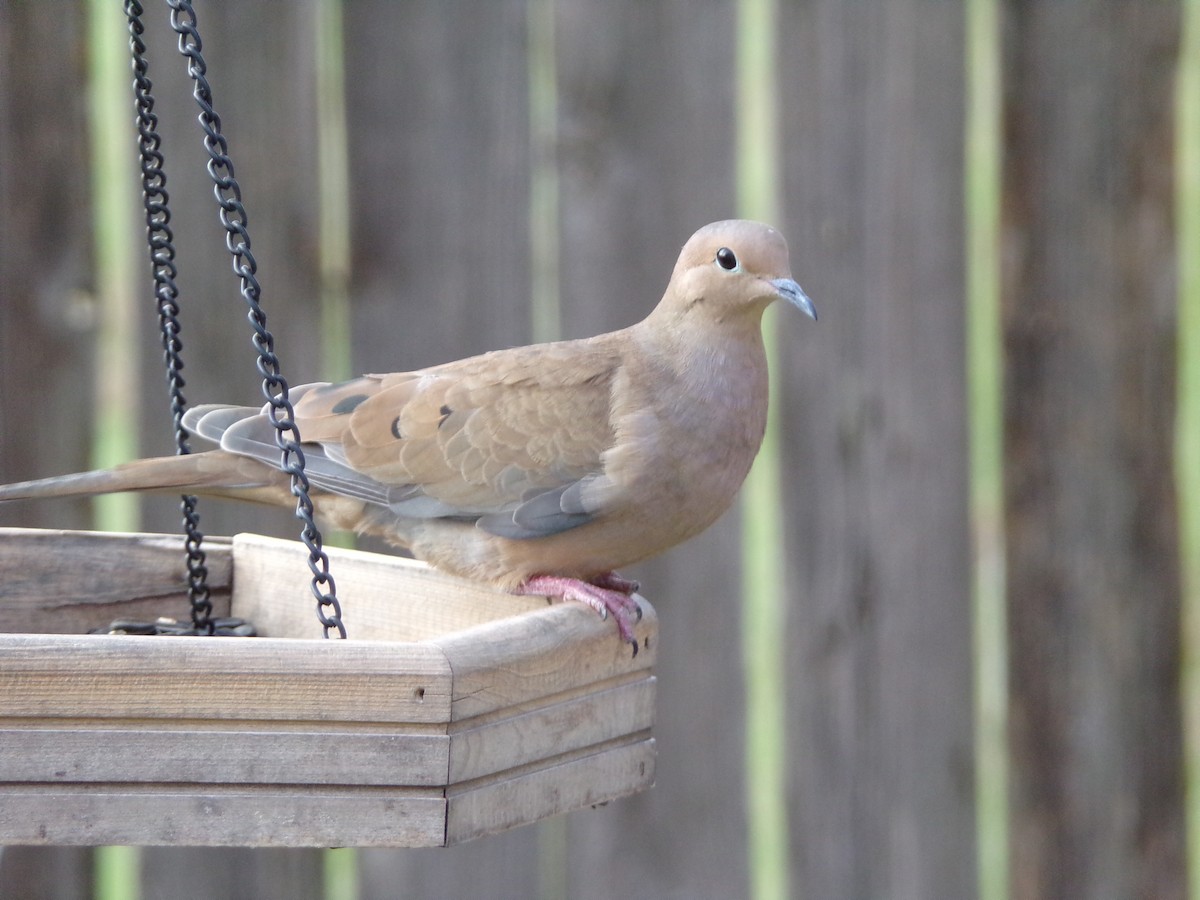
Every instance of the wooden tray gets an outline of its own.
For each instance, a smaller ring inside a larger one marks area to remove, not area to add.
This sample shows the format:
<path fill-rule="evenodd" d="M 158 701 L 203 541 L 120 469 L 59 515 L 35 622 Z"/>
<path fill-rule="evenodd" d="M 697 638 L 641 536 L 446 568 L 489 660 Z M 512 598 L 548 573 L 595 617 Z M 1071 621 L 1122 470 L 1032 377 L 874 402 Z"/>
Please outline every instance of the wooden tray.
<path fill-rule="evenodd" d="M 644 600 L 636 658 L 609 623 L 582 606 L 509 595 L 438 573 L 412 560 L 345 550 L 328 551 L 351 640 L 321 639 L 302 544 L 248 535 L 206 542 L 215 613 L 252 620 L 263 638 L 81 635 L 116 618 L 187 617 L 181 537 L 1 528 L 0 536 L 0 672 L 0 843 L 287 846 L 446 846 L 633 793 L 653 784 L 656 615 Z"/>

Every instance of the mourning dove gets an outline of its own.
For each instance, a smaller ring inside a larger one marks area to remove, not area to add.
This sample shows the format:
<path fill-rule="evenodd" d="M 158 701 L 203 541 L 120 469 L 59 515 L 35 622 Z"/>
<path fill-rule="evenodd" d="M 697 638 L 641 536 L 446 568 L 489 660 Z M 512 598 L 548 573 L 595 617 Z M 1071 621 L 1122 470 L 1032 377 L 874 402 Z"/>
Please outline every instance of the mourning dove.
<path fill-rule="evenodd" d="M 290 391 L 318 516 L 337 527 L 381 536 L 437 568 L 519 593 L 580 601 L 614 618 L 622 638 L 632 641 L 636 586 L 615 571 L 661 552 L 703 531 L 731 504 L 761 445 L 767 417 L 768 375 L 760 322 L 765 308 L 780 297 L 816 319 L 815 307 L 791 276 L 785 239 L 773 227 L 749 221 L 723 221 L 702 228 L 684 245 L 660 304 L 639 324 L 596 337 L 500 350 L 426 369 L 301 386 Z M 192 408 L 182 420 L 187 431 L 221 448 L 190 455 L 146 459 L 103 470 L 0 487 L 0 500 L 145 490 L 226 496 L 292 507 L 295 503 L 266 408 L 209 405 Z"/>

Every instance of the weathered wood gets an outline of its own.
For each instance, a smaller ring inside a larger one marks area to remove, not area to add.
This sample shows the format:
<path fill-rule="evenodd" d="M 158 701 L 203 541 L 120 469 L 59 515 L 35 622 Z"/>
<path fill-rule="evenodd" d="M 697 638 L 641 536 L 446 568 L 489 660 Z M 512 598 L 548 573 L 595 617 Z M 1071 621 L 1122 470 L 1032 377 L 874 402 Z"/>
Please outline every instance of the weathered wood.
<path fill-rule="evenodd" d="M 615 637 L 613 623 L 601 619 L 588 609 L 573 604 L 554 607 L 467 630 L 430 641 L 444 652 L 454 676 L 452 720 L 459 721 L 584 687 L 592 687 L 635 672 L 648 673 L 656 659 L 657 619 L 653 609 L 642 599 L 643 616 L 634 629 L 641 650 L 634 657 L 629 646 Z M 538 661 L 536 666 L 518 665 L 527 656 Z"/>
<path fill-rule="evenodd" d="M 0 693 L 0 716 L 48 718 L 158 718 L 378 722 L 443 722 L 449 717 L 452 673 L 442 652 L 430 645 L 355 641 L 335 642 L 264 638 L 257 639 L 88 635 L 76 636 L 14 634 L 0 637 L 0 674 L 5 688 Z"/>
<path fill-rule="evenodd" d="M 652 783 L 655 763 L 655 746 L 652 738 L 631 745 L 612 748 L 603 754 L 581 756 L 547 769 L 537 769 L 488 784 L 450 793 L 446 840 L 448 844 L 459 843 L 543 818 L 565 809 L 583 809 L 628 792 L 626 785 Z"/>
<path fill-rule="evenodd" d="M 648 603 L 636 630 L 642 651 L 635 657 L 610 626 L 584 607 L 520 598 L 464 583 L 413 561 L 348 551 L 332 551 L 346 583 L 370 597 L 387 620 L 368 640 L 0 634 L 0 842 L 233 846 L 441 846 L 638 791 L 652 783 L 656 618 Z M 148 585 L 172 581 L 161 569 L 168 541 L 147 535 L 102 536 L 6 529 L 3 562 L 32 584 L 48 583 L 51 605 L 68 602 L 95 566 L 95 546 L 108 558 L 126 559 L 131 587 L 140 557 L 149 561 Z M 231 611 L 285 629 L 295 593 L 308 589 L 303 546 L 266 538 L 239 535 L 231 544 Z M 0 613 L 20 623 L 22 614 L 42 612 L 30 587 L 10 612 L 0 596 Z M 424 641 L 381 640 L 411 630 L 411 617 Z"/>
<path fill-rule="evenodd" d="M 0 719 L 0 782 L 86 783 L 181 782 L 212 784 L 436 786 L 445 784 L 450 738 L 443 733 L 420 734 L 408 724 L 402 732 L 281 730 L 277 722 L 239 722 L 240 731 L 185 726 L 166 730 L 162 720 L 125 722 L 119 730 L 104 722 L 67 720 L 58 727 L 44 727 L 44 722 Z"/>
<path fill-rule="evenodd" d="M 89 370 L 96 325 L 88 294 L 92 278 L 89 255 L 91 205 L 88 182 L 86 104 L 78 101 L 86 72 L 86 53 L 67 54 L 56 66 L 39 65 L 47 46 L 84 47 L 86 15 L 63 16 L 62 10 L 31 4 L 0 4 L 0 195 L 0 286 L 0 481 L 7 482 L 81 469 L 87 460 L 90 419 Z M 88 518 L 86 502 L 59 504 L 56 510 L 36 503 L 11 504 L 0 507 L 0 524 L 84 526 Z"/>
<path fill-rule="evenodd" d="M 88 54 L 69 51 L 46 66 L 46 48 L 85 48 L 86 15 L 65 13 L 60 4 L 0 3 L 0 210 L 0 391 L 0 483 L 83 469 L 88 461 L 91 393 L 88 387 L 96 324 L 89 296 L 92 280 L 89 252 L 92 207 L 88 185 L 87 103 L 82 100 Z M 92 853 L 88 849 L 7 847 L 0 858 L 0 896 L 19 896 L 37 900 L 81 900 L 92 897 Z M 86 500 L 55 504 L 20 503 L 0 506 L 0 525 L 84 527 L 90 519 Z"/>
<path fill-rule="evenodd" d="M 782 139 L 793 269 L 823 314 L 816 330 L 781 315 L 781 395 L 773 398 L 783 426 L 791 585 L 789 758 L 792 766 L 791 847 L 796 889 L 811 897 L 974 897 L 976 890 L 972 756 L 972 674 L 965 430 L 962 212 L 963 6 L 930 0 L 875 4 L 822 2 L 781 5 Z"/>
<path fill-rule="evenodd" d="M 1179 678 L 1180 587 L 1172 460 L 1175 314 L 1172 154 L 1172 105 L 1180 4 L 1031 4 L 1003 3 L 1007 25 L 1005 190 L 1004 325 L 1009 374 L 1006 395 L 1006 486 L 1009 601 L 1012 887 L 1014 896 L 1046 898 L 1187 897 Z"/>
<path fill-rule="evenodd" d="M 5 846 L 0 853 L 0 896 L 27 898 L 31 900 L 94 900 L 94 854 L 90 848 L 76 847 L 32 846 Z"/>
<path fill-rule="evenodd" d="M 142 790 L 114 787 L 73 791 L 53 786 L 44 789 L 21 785 L 3 788 L 0 820 L 5 840 L 31 844 L 95 845 L 106 844 L 263 847 L 268 846 L 326 847 L 339 846 L 440 846 L 445 842 L 446 799 L 436 792 L 423 796 L 398 788 L 353 792 L 305 785 L 289 791 L 220 791 L 211 786 L 192 788 L 182 784 Z"/>
<path fill-rule="evenodd" d="M 185 621 L 189 616 L 182 536 L 117 534 L 53 530 L 0 528 L 0 570 L 6 574 L 0 595 L 9 615 L 0 621 L 0 632 L 79 633 L 106 625 L 118 618 L 149 621 L 165 614 Z M 216 616 L 228 615 L 232 565 L 231 543 L 226 539 L 210 538 L 205 545 L 209 573 L 208 582 Z"/>
<path fill-rule="evenodd" d="M 644 317 L 661 296 L 680 246 L 698 226 L 738 214 L 734 186 L 737 4 L 726 0 L 664 0 L 654 3 L 596 3 L 589 0 L 557 0 L 553 4 L 557 43 L 562 320 L 565 336 L 579 337 L 627 326 Z M 697 538 L 629 572 L 671 625 L 664 632 L 656 666 L 662 690 L 655 730 L 660 755 L 655 790 L 638 798 L 567 819 L 562 891 L 579 900 L 613 897 L 742 897 L 747 893 L 742 660 L 739 653 L 740 523 L 735 509 Z M 467 875 L 448 871 L 439 886 L 444 896 L 468 896 L 473 886 Z"/>
<path fill-rule="evenodd" d="M 413 560 L 334 548 L 327 549 L 349 637 L 353 639 L 419 641 L 511 616 L 546 608 L 545 598 L 516 596 L 491 589 L 485 585 L 451 577 Z M 235 577 L 238 588 L 237 615 L 251 621 L 262 634 L 279 637 L 310 638 L 321 635 L 310 585 L 307 550 L 299 543 L 241 533 L 234 538 Z"/>
<path fill-rule="evenodd" d="M 323 852 L 296 848 L 160 848 L 147 848 L 140 853 L 141 896 L 147 898 L 221 898 L 225 900 L 326 900 Z"/>
<path fill-rule="evenodd" d="M 353 344 L 357 371 L 379 372 L 410 370 L 497 348 L 528 343 L 530 338 L 528 222 L 530 175 L 525 0 L 501 0 L 451 8 L 436 0 L 399 4 L 386 0 L 358 0 L 345 6 L 346 65 L 352 79 L 346 105 L 353 136 L 350 146 L 355 237 Z"/>
<path fill-rule="evenodd" d="M 209 79 L 246 204 L 263 299 L 285 376 L 292 385 L 330 377 L 320 318 L 319 234 L 326 217 L 318 203 L 313 29 L 319 4 L 205 3 L 197 6 Z M 164 8 L 146 3 L 147 40 L 165 154 L 179 264 L 187 399 L 193 402 L 261 403 L 260 378 L 255 369 L 251 333 L 218 220 L 190 83 Z M 307 877 L 322 868 L 319 854 L 292 850 L 283 873 L 279 854 L 229 850 L 194 851 L 150 850 L 143 853 L 144 896 L 173 894 L 289 900 L 317 900 L 324 895 L 320 878 Z M 247 531 L 295 539 L 301 526 L 290 512 L 204 498 L 200 502 L 201 526 L 207 533 L 226 534 Z M 170 452 L 170 434 L 157 340 L 144 341 L 143 449 L 147 452 Z M 177 531 L 177 504 L 165 496 L 143 499 L 143 528 Z M 391 194 L 368 175 L 380 204 L 391 206 Z M 153 316 L 146 276 L 147 316 Z M 237 871 L 235 880 L 224 877 L 227 870 Z"/>
<path fill-rule="evenodd" d="M 604 690 L 590 689 L 582 695 L 520 713 L 506 710 L 503 718 L 487 717 L 486 721 L 472 720 L 456 724 L 450 729 L 449 782 L 455 784 L 525 765 L 557 754 L 599 745 L 622 736 L 650 729 L 653 723 L 656 682 L 651 677 Z"/>

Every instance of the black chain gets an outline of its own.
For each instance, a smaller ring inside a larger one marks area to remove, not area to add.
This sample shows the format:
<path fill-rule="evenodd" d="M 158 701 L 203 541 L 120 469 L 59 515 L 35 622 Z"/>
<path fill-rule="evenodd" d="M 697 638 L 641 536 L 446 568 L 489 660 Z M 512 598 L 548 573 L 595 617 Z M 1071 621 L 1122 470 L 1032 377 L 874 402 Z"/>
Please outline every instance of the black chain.
<path fill-rule="evenodd" d="M 342 639 L 346 637 L 334 581 L 329 571 L 328 558 L 322 548 L 322 538 L 314 519 L 300 436 L 294 420 L 294 411 L 274 348 L 273 337 L 266 327 L 266 315 L 259 302 L 261 289 L 256 277 L 256 261 L 251 253 L 246 214 L 218 114 L 213 109 L 211 89 L 207 80 L 195 12 L 189 0 L 167 0 L 172 28 L 179 34 L 178 51 L 188 60 L 187 71 L 194 84 L 193 96 L 200 108 L 199 122 L 204 131 L 204 146 L 210 158 L 207 167 L 213 182 L 221 222 L 226 231 L 226 244 L 233 261 L 233 270 L 240 280 L 241 294 L 249 309 L 248 318 L 254 330 L 253 342 L 258 352 L 257 367 L 263 378 L 262 390 L 268 404 L 268 415 L 275 429 L 276 442 L 281 452 L 280 468 L 291 477 L 291 493 L 297 498 L 296 516 L 304 523 L 300 537 L 309 551 L 308 565 L 312 574 L 311 589 L 317 601 L 317 614 L 327 638 L 334 628 Z"/>
<path fill-rule="evenodd" d="M 133 64 L 138 135 L 149 250 L 157 303 L 177 455 L 190 454 L 187 433 L 181 424 L 187 405 L 183 389 L 179 309 L 174 248 L 165 175 L 153 99 L 141 19 L 143 8 L 136 0 L 126 0 L 125 9 L 128 20 Z M 212 605 L 207 580 L 206 554 L 203 549 L 195 496 L 183 495 L 181 499 L 192 626 L 196 633 L 212 635 L 216 630 L 212 617 Z"/>

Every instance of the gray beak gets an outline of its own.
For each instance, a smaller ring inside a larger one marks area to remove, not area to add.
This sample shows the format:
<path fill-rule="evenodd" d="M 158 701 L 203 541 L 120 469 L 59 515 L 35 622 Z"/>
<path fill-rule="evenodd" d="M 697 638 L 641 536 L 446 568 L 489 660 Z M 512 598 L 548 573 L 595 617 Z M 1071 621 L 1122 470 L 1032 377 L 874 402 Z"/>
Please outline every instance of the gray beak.
<path fill-rule="evenodd" d="M 811 317 L 815 322 L 818 317 L 814 304 L 794 280 L 786 278 L 780 278 L 771 282 L 781 298 L 789 302 Z"/>

